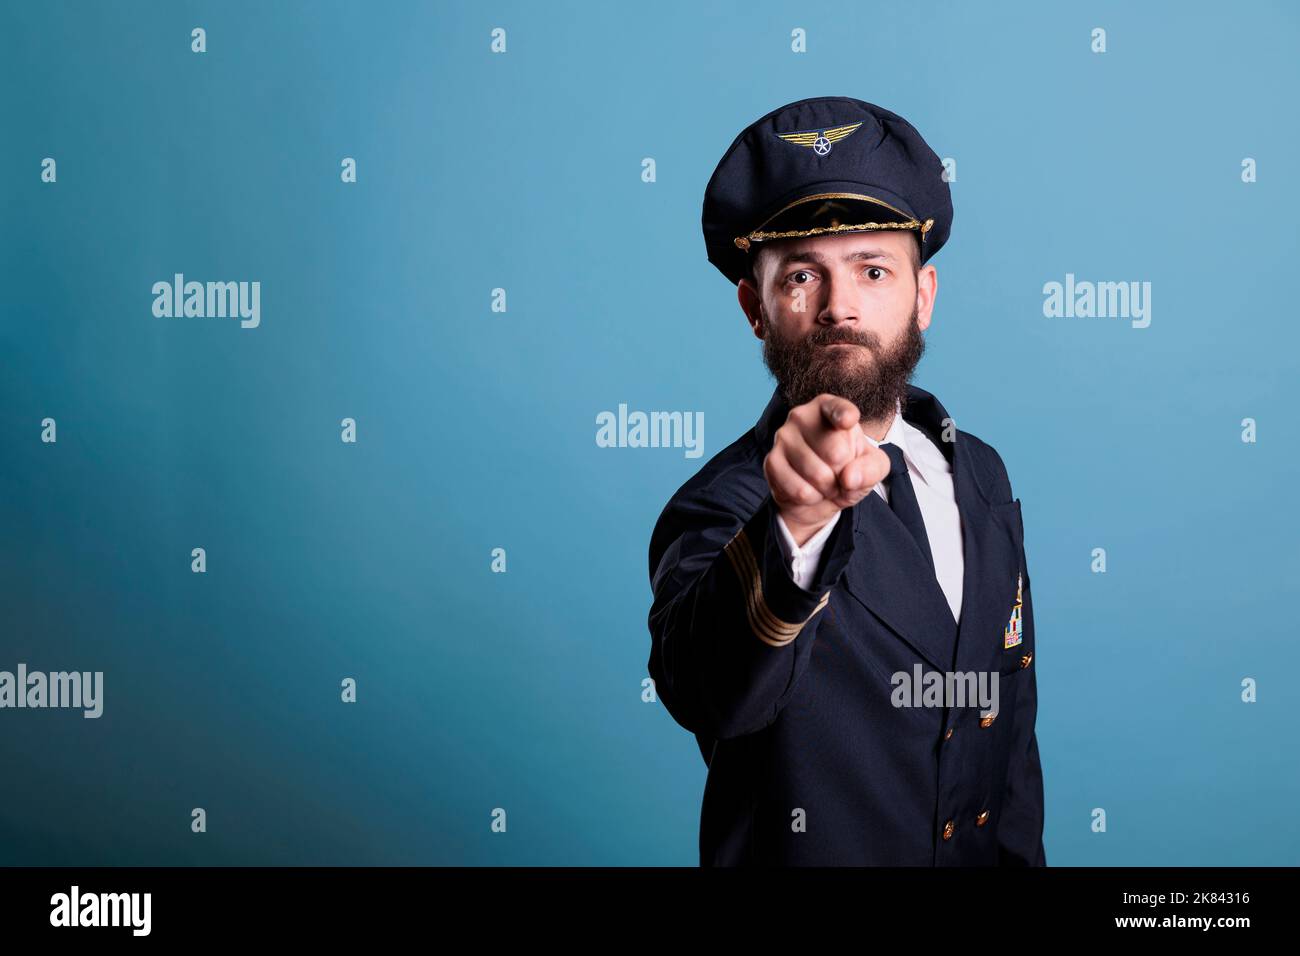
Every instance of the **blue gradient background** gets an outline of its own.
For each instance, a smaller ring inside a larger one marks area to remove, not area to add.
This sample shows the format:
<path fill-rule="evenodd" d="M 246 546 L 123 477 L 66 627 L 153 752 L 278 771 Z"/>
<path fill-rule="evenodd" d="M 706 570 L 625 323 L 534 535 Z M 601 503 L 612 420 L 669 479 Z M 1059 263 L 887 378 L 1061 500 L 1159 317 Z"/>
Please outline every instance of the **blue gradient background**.
<path fill-rule="evenodd" d="M 0 669 L 105 671 L 105 713 L 0 710 L 0 864 L 694 864 L 704 767 L 692 737 L 640 695 L 649 649 L 646 551 L 652 525 L 673 490 L 755 421 L 772 389 L 731 287 L 706 261 L 698 223 L 704 185 L 734 135 L 757 116 L 803 96 L 851 95 L 900 111 L 957 167 L 953 239 L 936 258 L 941 290 L 918 382 L 1004 456 L 1023 507 L 1034 588 L 1048 864 L 1294 864 L 1300 861 L 1295 707 L 1298 333 L 1290 287 L 1297 250 L 1297 7 L 1287 3 L 890 4 L 664 3 L 5 3 L 0 8 L 0 609 Z M 594 415 L 619 406 L 705 412 L 705 458 L 687 460 L 680 449 L 598 449 Z M 262 323 L 153 317 L 151 286 L 178 271 L 195 280 L 261 280 Z M 1087 280 L 1152 281 L 1152 323 L 1042 317 L 1042 285 L 1070 273 Z M 358 158 L 359 183 L 339 182 L 341 157 Z M 358 679 L 359 703 L 339 703 L 342 677 Z M 1259 679 L 1259 703 L 1240 703 L 1242 677 Z M 1091 548 L 1107 548 L 1109 573 L 1089 573 Z M 808 30 L 810 53 L 788 52 L 794 26 Z M 1092 27 L 1108 29 L 1109 53 L 1089 52 Z M 492 548 L 508 549 L 509 573 L 489 573 Z M 341 418 L 358 420 L 358 444 L 339 442 Z M 206 27 L 209 53 L 190 53 L 192 27 Z M 39 182 L 43 157 L 58 159 L 58 184 Z M 190 573 L 190 549 L 207 548 L 208 573 Z M 508 30 L 508 54 L 488 52 L 495 26 Z M 1092 807 L 1107 809 L 1108 833 L 1089 832 Z M 44 416 L 58 420 L 58 444 L 39 441 Z M 194 806 L 207 808 L 208 833 L 189 832 Z M 1259 420 L 1258 444 L 1239 440 L 1245 416 Z M 1259 182 L 1239 181 L 1245 156 L 1259 160 Z M 494 287 L 508 290 L 508 313 L 489 310 Z M 508 810 L 508 833 L 489 830 L 496 806 Z M 644 156 L 656 158 L 658 182 L 640 181 Z"/>

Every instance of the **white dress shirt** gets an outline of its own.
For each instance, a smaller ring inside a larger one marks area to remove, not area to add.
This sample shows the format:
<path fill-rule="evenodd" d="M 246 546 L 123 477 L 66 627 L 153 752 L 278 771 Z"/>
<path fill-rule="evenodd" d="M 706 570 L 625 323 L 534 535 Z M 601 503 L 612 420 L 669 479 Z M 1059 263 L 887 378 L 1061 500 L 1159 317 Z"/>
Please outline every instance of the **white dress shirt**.
<path fill-rule="evenodd" d="M 922 515 L 935 565 L 936 578 L 950 606 L 954 619 L 959 622 L 963 588 L 964 560 L 960 514 L 956 504 L 952 472 L 946 457 L 924 432 L 904 420 L 896 405 L 896 414 L 882 442 L 866 436 L 873 445 L 892 443 L 902 450 Z M 798 546 L 781 516 L 777 516 L 780 537 L 779 544 L 793 580 L 806 590 L 816 573 L 823 547 L 841 516 L 841 511 L 802 546 Z M 883 481 L 876 484 L 872 490 L 888 501 L 887 490 Z"/>

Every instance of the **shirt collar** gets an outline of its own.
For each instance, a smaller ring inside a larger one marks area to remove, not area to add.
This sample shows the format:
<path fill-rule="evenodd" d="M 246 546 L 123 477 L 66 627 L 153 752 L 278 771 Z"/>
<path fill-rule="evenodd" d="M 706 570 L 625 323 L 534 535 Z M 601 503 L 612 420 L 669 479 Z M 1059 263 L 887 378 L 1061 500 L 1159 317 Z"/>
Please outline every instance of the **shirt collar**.
<path fill-rule="evenodd" d="M 901 401 L 896 401 L 895 414 L 889 428 L 882 441 L 878 441 L 869 435 L 865 436 L 875 446 L 885 443 L 892 443 L 902 450 L 906 463 L 926 482 L 925 474 L 918 461 L 909 448 L 907 438 L 907 425 L 901 413 Z"/>

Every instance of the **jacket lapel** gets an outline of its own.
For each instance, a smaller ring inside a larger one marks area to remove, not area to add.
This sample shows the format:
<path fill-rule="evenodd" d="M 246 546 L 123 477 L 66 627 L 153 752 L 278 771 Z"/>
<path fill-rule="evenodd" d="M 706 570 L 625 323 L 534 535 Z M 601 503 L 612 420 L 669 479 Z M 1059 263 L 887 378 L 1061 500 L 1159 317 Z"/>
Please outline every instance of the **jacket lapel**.
<path fill-rule="evenodd" d="M 854 506 L 855 551 L 846 572 L 847 587 L 852 596 L 897 634 L 936 669 L 948 670 L 953 657 L 958 628 L 942 590 L 916 542 L 882 497 L 873 491 Z"/>
<path fill-rule="evenodd" d="M 884 499 L 873 491 L 855 506 L 855 550 L 863 553 L 848 566 L 848 591 L 937 670 L 951 670 L 960 632 L 944 593 L 919 547 Z M 903 404 L 903 419 L 925 432 L 954 464 L 953 443 L 941 441 L 945 411 L 932 395 L 912 386 Z M 965 519 L 961 493 L 958 487 L 958 505 Z"/>
<path fill-rule="evenodd" d="M 957 491 L 959 501 L 965 496 L 966 504 L 961 508 L 964 527 L 964 568 L 962 613 L 955 668 L 961 671 L 990 671 L 998 669 L 1003 645 L 1004 630 L 1014 605 L 1020 561 L 1021 526 L 1019 500 L 997 506 L 989 504 L 974 481 L 968 461 L 964 481 Z"/>
<path fill-rule="evenodd" d="M 926 658 L 942 670 L 970 671 L 987 670 L 998 666 L 1003 629 L 1014 601 L 1019 560 L 1021 526 L 1018 502 L 991 504 L 979 480 L 973 443 L 962 440 L 945 409 L 931 393 L 910 385 L 903 418 L 927 433 L 948 459 L 952 468 L 956 501 L 961 519 L 963 535 L 963 593 L 959 626 L 953 629 L 955 646 L 940 644 L 941 659 Z M 951 432 L 952 441 L 943 441 L 945 427 Z"/>

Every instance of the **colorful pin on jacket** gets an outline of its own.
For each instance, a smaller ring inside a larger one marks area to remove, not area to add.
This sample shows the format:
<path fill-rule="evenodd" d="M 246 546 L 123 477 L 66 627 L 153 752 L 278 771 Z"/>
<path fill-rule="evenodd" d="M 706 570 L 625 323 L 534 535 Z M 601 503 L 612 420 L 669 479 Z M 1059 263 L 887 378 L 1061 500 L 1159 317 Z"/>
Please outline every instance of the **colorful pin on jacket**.
<path fill-rule="evenodd" d="M 1017 583 L 1017 590 L 1015 602 L 1008 624 L 1004 627 L 1004 650 L 1021 644 L 1022 640 L 1022 577 L 1018 574 Z"/>

